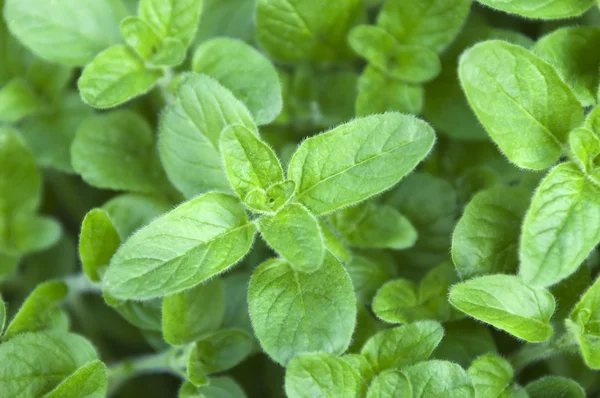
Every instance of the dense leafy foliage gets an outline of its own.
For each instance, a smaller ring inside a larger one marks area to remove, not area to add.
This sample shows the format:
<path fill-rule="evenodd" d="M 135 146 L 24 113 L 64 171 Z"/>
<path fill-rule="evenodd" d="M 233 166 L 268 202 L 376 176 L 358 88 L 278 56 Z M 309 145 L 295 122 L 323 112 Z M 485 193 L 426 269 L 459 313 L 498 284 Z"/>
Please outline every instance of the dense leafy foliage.
<path fill-rule="evenodd" d="M 581 398 L 600 394 L 600 119 L 600 3 L 589 0 L 0 0 L 0 393 L 0 398 L 169 397 L 192 398 Z"/>

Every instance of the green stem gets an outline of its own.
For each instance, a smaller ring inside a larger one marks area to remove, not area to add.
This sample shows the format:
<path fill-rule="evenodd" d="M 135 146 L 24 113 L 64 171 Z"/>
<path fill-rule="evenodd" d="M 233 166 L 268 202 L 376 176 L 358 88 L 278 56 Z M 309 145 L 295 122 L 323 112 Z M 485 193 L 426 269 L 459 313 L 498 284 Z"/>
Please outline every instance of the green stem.
<path fill-rule="evenodd" d="M 576 343 L 570 333 L 566 332 L 561 336 L 543 344 L 526 344 L 516 352 L 509 357 L 509 359 L 514 369 L 515 373 L 518 373 L 530 364 L 543 360 L 551 356 L 563 353 L 571 350 Z"/>
<path fill-rule="evenodd" d="M 63 281 L 67 286 L 69 290 L 69 298 L 83 293 L 95 293 L 102 294 L 102 289 L 100 284 L 91 282 L 83 272 L 78 274 L 70 275 L 64 278 Z"/>

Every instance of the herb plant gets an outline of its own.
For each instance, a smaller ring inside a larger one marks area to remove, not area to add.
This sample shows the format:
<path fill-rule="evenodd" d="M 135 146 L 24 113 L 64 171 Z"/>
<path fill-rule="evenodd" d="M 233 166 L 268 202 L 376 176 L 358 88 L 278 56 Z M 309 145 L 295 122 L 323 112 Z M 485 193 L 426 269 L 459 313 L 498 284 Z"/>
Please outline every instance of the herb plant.
<path fill-rule="evenodd" d="M 582 398 L 600 393 L 600 204 L 600 10 L 593 0 L 0 0 L 0 329 L 0 398 L 167 397 L 414 398 Z"/>

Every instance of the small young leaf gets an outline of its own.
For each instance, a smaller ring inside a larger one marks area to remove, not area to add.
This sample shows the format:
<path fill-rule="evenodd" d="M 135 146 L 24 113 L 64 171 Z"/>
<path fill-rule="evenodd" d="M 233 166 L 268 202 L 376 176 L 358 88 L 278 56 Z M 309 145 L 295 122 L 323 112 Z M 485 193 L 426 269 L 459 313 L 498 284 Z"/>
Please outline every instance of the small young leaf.
<path fill-rule="evenodd" d="M 559 19 L 578 16 L 582 14 L 593 6 L 594 0 L 567 0 L 558 2 L 542 0 L 513 0 L 509 1 L 503 0 L 477 0 L 481 3 L 490 7 L 509 13 L 529 18 L 544 19 Z"/>
<path fill-rule="evenodd" d="M 236 366 L 248 357 L 251 352 L 252 346 L 252 336 L 246 332 L 238 329 L 223 329 L 207 335 L 203 337 L 195 343 L 190 356 L 190 362 L 194 362 L 194 367 L 201 368 L 206 374 L 210 374 L 228 370 Z"/>
<path fill-rule="evenodd" d="M 377 24 L 389 32 L 402 44 L 426 47 L 439 53 L 450 43 L 459 32 L 469 12 L 471 4 L 471 0 L 435 0 L 424 2 L 413 2 L 401 0 L 388 0 L 379 14 Z"/>
<path fill-rule="evenodd" d="M 379 332 L 371 337 L 362 349 L 361 354 L 365 356 L 374 366 L 378 372 L 394 368 L 401 368 L 427 359 L 442 339 L 444 332 L 442 325 L 434 321 L 419 321 Z"/>
<path fill-rule="evenodd" d="M 502 186 L 496 186 L 477 193 L 468 204 L 454 231 L 452 241 L 452 258 L 458 273 L 462 279 L 466 279 L 487 274 L 504 273 L 513 273 L 518 268 L 518 245 L 522 221 L 530 201 L 529 194 L 526 190 L 517 188 Z"/>
<path fill-rule="evenodd" d="M 276 183 L 270 186 L 266 191 L 260 188 L 255 189 L 249 192 L 244 199 L 244 203 L 251 211 L 271 213 L 275 212 L 284 206 L 293 196 L 295 189 L 295 184 L 292 180 L 287 180 L 282 182 Z"/>
<path fill-rule="evenodd" d="M 203 398 L 207 397 L 214 398 L 247 398 L 245 393 L 235 380 L 230 377 L 225 376 L 223 377 L 210 378 L 210 384 L 206 386 L 197 387 L 192 384 L 187 382 L 183 384 L 179 392 L 178 398 Z"/>
<path fill-rule="evenodd" d="M 363 355 L 357 354 L 347 354 L 340 357 L 345 361 L 356 371 L 367 385 L 371 382 L 376 375 L 375 370 L 370 362 Z M 367 311 L 363 309 L 364 313 Z"/>
<path fill-rule="evenodd" d="M 219 152 L 220 135 L 225 128 L 232 125 L 242 125 L 252 131 L 258 130 L 248 110 L 230 91 L 208 76 L 195 74 L 188 74 L 183 77 L 177 93 L 177 98 L 174 103 L 166 108 L 161 117 L 159 129 L 159 139 L 158 146 L 161 159 L 168 176 L 173 185 L 188 198 L 210 190 L 230 190 L 225 172 L 221 166 L 221 156 Z"/>
<path fill-rule="evenodd" d="M 136 16 L 130 16 L 121 21 L 120 28 L 121 34 L 125 40 L 126 43 L 131 47 L 144 59 L 149 59 L 157 49 L 160 44 L 161 39 L 148 23 L 142 19 Z"/>
<path fill-rule="evenodd" d="M 377 205 L 372 202 L 368 202 L 346 209 L 335 213 L 328 218 L 351 247 L 368 248 L 386 248 L 400 250 L 413 246 L 417 238 L 417 232 L 408 219 L 394 208 L 387 205 Z"/>
<path fill-rule="evenodd" d="M 478 358 L 472 363 L 467 372 L 471 379 L 477 396 L 480 397 L 510 397 L 509 392 L 515 376 L 513 369 L 510 363 L 501 357 L 494 354 L 487 354 Z"/>
<path fill-rule="evenodd" d="M 297 271 L 312 273 L 320 268 L 325 258 L 325 250 L 324 239 L 318 221 L 304 206 L 294 203 L 286 206 L 273 216 L 262 216 L 257 222 L 257 227 L 266 243 L 270 246 Z"/>
<path fill-rule="evenodd" d="M 9 123 L 15 123 L 39 110 L 43 105 L 41 100 L 26 81 L 22 78 L 14 78 L 6 84 L 0 89 L 0 122 Z"/>
<path fill-rule="evenodd" d="M 494 339 L 489 329 L 482 324 L 469 319 L 460 319 L 462 320 L 444 323 L 445 332 L 444 337 L 433 353 L 432 358 L 445 360 L 457 363 L 466 369 L 475 359 L 484 354 L 496 352 L 496 345 Z"/>
<path fill-rule="evenodd" d="M 430 151 L 435 140 L 435 134 L 428 124 L 414 117 L 397 113 L 388 113 L 360 118 L 303 141 L 290 162 L 287 176 L 296 183 L 296 199 L 318 215 L 360 202 L 391 187 L 412 170 Z M 389 163 L 396 166 L 392 169 L 388 168 Z"/>
<path fill-rule="evenodd" d="M 122 245 L 113 257 L 105 276 L 105 290 L 118 299 L 125 300 L 129 299 L 142 300 L 172 295 L 193 287 L 226 270 L 240 260 L 249 250 L 252 244 L 255 231 L 253 224 L 249 223 L 243 208 L 237 199 L 229 195 L 217 193 L 209 193 L 182 204 L 141 229 Z"/>
<path fill-rule="evenodd" d="M 575 335 L 579 348 L 587 366 L 595 370 L 600 369 L 600 344 L 599 340 L 600 334 L 600 277 L 594 283 L 584 294 L 572 310 L 566 323 L 571 333 Z"/>
<path fill-rule="evenodd" d="M 351 281 L 344 268 L 333 256 L 328 254 L 322 267 L 311 274 L 298 272 L 282 259 L 270 259 L 255 270 L 251 279 L 248 297 L 249 308 L 255 334 L 267 354 L 277 362 L 284 365 L 299 353 L 320 351 L 335 354 L 342 354 L 350 344 L 356 321 L 356 300 Z"/>
<path fill-rule="evenodd" d="M 148 69 L 136 53 L 129 47 L 122 45 L 115 45 L 102 52 L 89 64 L 85 67 L 78 82 L 78 86 L 83 100 L 91 106 L 102 109 L 114 107 L 149 91 L 163 75 L 163 71 L 159 69 Z"/>
<path fill-rule="evenodd" d="M 256 189 L 266 190 L 272 185 L 284 181 L 283 171 L 276 155 L 271 148 L 252 131 L 241 125 L 235 125 L 227 128 L 221 133 L 220 142 L 220 147 L 228 179 L 237 195 L 244 201 L 250 192 Z"/>
<path fill-rule="evenodd" d="M 138 11 L 139 17 L 146 22 L 163 38 L 172 38 L 179 39 L 186 49 L 192 40 L 196 32 L 202 9 L 203 1 L 191 0 L 140 0 Z"/>
<path fill-rule="evenodd" d="M 360 77 L 357 85 L 358 91 L 358 96 L 356 100 L 356 112 L 357 116 L 364 116 L 391 111 L 396 111 L 406 113 L 417 114 L 421 113 L 423 106 L 424 91 L 422 86 L 403 82 L 386 75 L 373 66 L 367 66 Z"/>
<path fill-rule="evenodd" d="M 167 182 L 156 152 L 154 138 L 151 128 L 147 122 L 137 114 L 127 110 L 118 110 L 113 112 L 90 117 L 81 124 L 72 145 L 71 152 L 73 167 L 78 174 L 89 184 L 96 187 L 108 189 L 123 190 L 146 193 L 155 192 L 166 186 Z"/>
<path fill-rule="evenodd" d="M 215 331 L 221 324 L 225 311 L 225 302 L 224 287 L 221 279 L 217 277 L 205 283 L 183 292 L 167 297 L 163 300 L 162 317 L 162 328 L 165 341 L 172 345 L 183 345 L 195 341 L 205 333 Z"/>
<path fill-rule="evenodd" d="M 372 382 L 369 386 L 368 392 L 366 398 L 384 398 L 407 397 L 412 397 L 412 389 L 408 378 L 401 372 L 397 370 L 388 370 L 379 374 Z"/>
<path fill-rule="evenodd" d="M 9 341 L 0 345 L 0 390 L 5 397 L 39 397 L 49 392 L 81 367 L 97 359 L 97 355 L 92 345 L 86 340 L 80 336 L 63 332 L 54 331 L 50 332 L 28 333 L 20 334 Z"/>
<path fill-rule="evenodd" d="M 186 48 L 180 40 L 176 38 L 166 38 L 157 47 L 155 52 L 149 57 L 149 61 L 153 66 L 162 67 L 175 67 L 184 62 L 186 54 Z"/>
<path fill-rule="evenodd" d="M 53 390 L 44 396 L 44 398 L 101 398 L 105 397 L 108 384 L 108 374 L 106 366 L 101 361 L 97 360 L 89 363 L 81 367 L 63 381 Z"/>
<path fill-rule="evenodd" d="M 121 40 L 119 32 L 119 22 L 127 15 L 127 11 L 119 0 L 98 1 L 94 0 L 5 0 L 4 15 L 11 32 L 22 43 L 37 55 L 47 60 L 67 65 L 82 66 L 91 61 L 99 52 Z"/>
<path fill-rule="evenodd" d="M 229 89 L 235 96 L 247 106 L 257 124 L 262 125 L 272 122 L 280 113 L 283 107 L 282 90 L 277 71 L 270 61 L 252 47 L 241 41 L 228 38 L 216 38 L 200 45 L 195 51 L 192 63 L 192 69 L 197 72 L 205 74 L 215 79 L 225 87 Z"/>
<path fill-rule="evenodd" d="M 470 105 L 489 134 L 511 161 L 521 167 L 537 170 L 545 169 L 553 165 L 562 154 L 562 145 L 566 142 L 569 131 L 583 122 L 583 108 L 571 90 L 551 65 L 522 47 L 498 40 L 490 40 L 478 44 L 463 53 L 460 60 L 459 71 L 460 79 Z M 521 133 L 525 128 L 528 134 Z"/>
<path fill-rule="evenodd" d="M 555 310 L 555 301 L 553 297 L 547 290 L 530 286 L 517 276 L 496 274 L 484 276 L 466 281 L 453 287 L 450 292 L 449 299 L 452 305 L 474 318 L 492 325 L 528 342 L 540 343 L 549 339 L 553 332 L 549 322 Z"/>
<path fill-rule="evenodd" d="M 575 381 L 561 376 L 545 376 L 526 385 L 526 390 L 530 398 L 586 398 L 586 391 Z"/>
<path fill-rule="evenodd" d="M 413 398 L 439 397 L 450 398 L 475 398 L 475 390 L 468 374 L 458 365 L 447 361 L 431 360 L 416 364 L 402 370 L 402 372 L 410 382 Z"/>
<path fill-rule="evenodd" d="M 99 282 L 111 258 L 121 244 L 121 240 L 115 226 L 106 211 L 101 209 L 94 209 L 87 213 L 82 223 L 79 241 L 79 254 L 84 272 L 89 279 L 93 282 Z"/>
<path fill-rule="evenodd" d="M 114 224 L 122 240 L 128 238 L 134 231 L 147 224 L 160 215 L 165 213 L 172 208 L 172 204 L 167 201 L 147 196 L 132 194 L 125 194 L 114 197 L 104 204 L 102 208 L 107 212 Z"/>
<path fill-rule="evenodd" d="M 68 292 L 68 287 L 62 282 L 54 281 L 50 281 L 39 284 L 27 298 L 17 313 L 7 327 L 2 339 L 5 342 L 24 332 L 35 332 L 49 329 L 52 325 L 54 311 L 58 302 L 65 298 Z"/>
<path fill-rule="evenodd" d="M 281 62 L 300 62 L 304 61 L 325 62 L 340 59 L 349 58 L 350 52 L 346 45 L 346 34 L 363 13 L 363 6 L 361 0 L 338 0 L 334 3 L 324 3 L 319 0 L 298 1 L 280 0 L 258 0 L 256 7 L 256 19 L 257 29 L 256 36 L 261 46 L 269 55 L 271 59 Z"/>
<path fill-rule="evenodd" d="M 588 181 L 585 175 L 572 163 L 563 163 L 555 168 L 544 178 L 534 196 L 524 221 L 520 244 L 520 266 L 519 273 L 528 284 L 536 286 L 550 286 L 571 275 L 581 264 L 600 240 L 600 188 Z"/>
<path fill-rule="evenodd" d="M 588 173 L 592 173 L 597 166 L 597 158 L 600 153 L 600 139 L 591 129 L 584 127 L 573 129 L 569 136 L 569 144 L 572 151 L 576 158 L 575 162 L 577 163 L 580 168 Z"/>
<path fill-rule="evenodd" d="M 416 46 L 400 45 L 392 35 L 382 28 L 370 25 L 360 25 L 351 30 L 348 38 L 350 45 L 355 52 L 364 58 L 372 65 L 388 76 L 409 83 L 422 83 L 433 79 L 440 73 L 441 65 L 436 53 L 425 47 Z"/>
<path fill-rule="evenodd" d="M 364 396 L 367 388 L 360 376 L 345 360 L 326 353 L 318 353 L 314 354 L 303 354 L 292 360 L 287 367 L 285 379 L 285 394 L 290 398 L 338 397 L 351 398 L 359 398 Z"/>

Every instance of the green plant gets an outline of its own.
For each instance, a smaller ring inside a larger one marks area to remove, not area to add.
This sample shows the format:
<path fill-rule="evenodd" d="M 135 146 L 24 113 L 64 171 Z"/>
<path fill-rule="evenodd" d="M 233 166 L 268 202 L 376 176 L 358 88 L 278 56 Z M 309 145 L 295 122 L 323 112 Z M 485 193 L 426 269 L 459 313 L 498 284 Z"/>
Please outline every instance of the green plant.
<path fill-rule="evenodd" d="M 585 397 L 600 393 L 600 263 L 596 247 L 600 239 L 600 14 L 594 0 L 335 0 L 0 0 L 0 339 L 0 397 L 207 397 L 374 398 Z"/>

